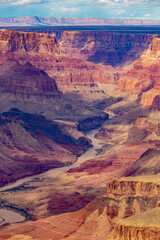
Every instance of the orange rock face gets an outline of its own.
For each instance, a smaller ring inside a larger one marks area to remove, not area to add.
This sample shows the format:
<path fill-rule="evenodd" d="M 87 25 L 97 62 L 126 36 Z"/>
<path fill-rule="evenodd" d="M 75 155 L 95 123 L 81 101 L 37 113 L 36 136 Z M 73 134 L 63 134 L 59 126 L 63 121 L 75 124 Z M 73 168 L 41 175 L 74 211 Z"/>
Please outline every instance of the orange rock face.
<path fill-rule="evenodd" d="M 159 59 L 160 53 L 159 55 L 160 49 L 160 39 L 155 37 L 150 45 L 148 50 L 144 51 L 144 52 L 140 58 L 135 64 L 133 68 L 128 71 L 125 76 L 121 76 L 118 83 L 118 88 L 119 88 L 126 92 L 133 94 L 138 94 L 142 93 L 141 102 L 141 104 L 148 107 L 152 105 L 152 103 L 154 108 L 159 108 L 159 97 L 160 91 L 159 93 L 160 85 L 160 70 L 159 63 L 160 63 Z"/>
<path fill-rule="evenodd" d="M 157 122 L 156 120 L 152 120 L 145 118 L 138 118 L 134 124 L 134 126 L 142 129 L 146 129 L 147 131 L 152 132 L 160 133 L 160 123 L 157 119 Z"/>
<path fill-rule="evenodd" d="M 2 52 L 7 51 L 17 52 L 15 51 L 23 52 L 42 53 L 58 53 L 61 51 L 60 50 L 57 43 L 55 38 L 53 35 L 37 33 L 33 33 L 29 32 L 29 33 L 14 31 L 10 30 L 7 30 L 3 31 L 0 37 L 0 49 Z"/>

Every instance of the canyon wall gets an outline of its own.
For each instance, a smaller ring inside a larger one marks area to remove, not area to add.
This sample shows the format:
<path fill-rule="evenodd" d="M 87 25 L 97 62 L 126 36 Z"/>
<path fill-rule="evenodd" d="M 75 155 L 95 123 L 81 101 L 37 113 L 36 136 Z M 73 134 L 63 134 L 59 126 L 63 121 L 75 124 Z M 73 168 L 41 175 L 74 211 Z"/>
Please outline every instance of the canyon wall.
<path fill-rule="evenodd" d="M 131 94 L 142 94 L 141 99 L 141 104 L 146 107 L 151 107 L 158 110 L 159 108 L 160 101 L 159 100 L 159 94 L 160 70 L 159 65 L 160 61 L 159 59 L 160 53 L 160 39 L 156 37 L 155 37 L 151 43 L 148 49 L 141 55 L 140 59 L 137 60 L 132 69 L 128 70 L 126 74 L 121 76 L 118 82 L 118 88 L 119 88 L 123 91 L 127 92 Z"/>
<path fill-rule="evenodd" d="M 81 32 L 75 31 L 73 32 L 69 31 L 65 31 L 61 33 L 59 41 L 60 45 L 65 49 L 66 53 L 73 57 L 75 56 L 95 63 L 99 63 L 107 65 L 117 66 L 131 63 L 140 57 L 144 50 L 147 49 L 152 40 L 153 35 L 147 34 L 131 34 L 123 33 L 98 32 L 92 32 L 86 31 L 88 32 L 82 31 Z"/>
<path fill-rule="evenodd" d="M 0 47 L 1 57 L 4 59 L 14 59 L 23 65 L 28 62 L 29 62 L 37 68 L 41 69 L 48 73 L 50 77 L 54 78 L 59 88 L 62 92 L 73 91 L 81 94 L 82 90 L 87 91 L 83 95 L 89 96 L 90 93 L 98 93 L 100 98 L 105 96 L 103 95 L 109 93 L 106 86 L 99 87 L 99 84 L 110 84 L 111 88 L 114 88 L 118 82 L 118 88 L 123 88 L 123 84 L 121 80 L 119 70 L 109 65 L 118 66 L 120 65 L 133 63 L 148 47 L 154 36 L 147 34 L 125 34 L 101 32 L 67 32 L 63 31 L 58 33 L 54 32 L 53 35 L 41 33 L 28 33 L 9 30 L 4 30 L 0 37 Z M 142 89 L 144 84 L 147 89 L 148 87 L 148 82 L 143 84 L 138 82 L 138 88 Z M 130 84 L 128 88 L 132 88 Z M 101 65 L 103 64 L 108 66 Z"/>
<path fill-rule="evenodd" d="M 99 65 L 80 59 L 67 55 L 65 51 L 55 39 L 55 37 L 51 35 L 39 33 L 26 33 L 14 31 L 5 30 L 0 37 L 0 44 L 1 58 L 3 59 L 3 63 L 8 59 L 13 59 L 17 61 L 22 65 L 23 65 L 29 62 L 37 68 L 41 69 L 49 74 L 50 77 L 54 78 L 60 90 L 64 92 L 69 91 L 79 92 L 83 86 L 85 90 L 86 88 L 91 93 L 92 89 L 103 96 L 104 96 L 104 90 L 97 87 L 97 83 L 106 83 L 113 84 L 116 80 L 118 76 L 113 68 L 109 66 L 105 66 Z M 34 42 L 37 41 L 37 44 Z"/>
<path fill-rule="evenodd" d="M 107 239 L 112 240 L 139 240 L 137 239 L 146 240 L 159 240 L 160 238 L 160 208 L 155 208 L 157 209 L 153 209 L 141 214 L 138 214 L 132 217 L 125 219 L 119 221 L 118 224 L 116 224 L 115 232 L 112 236 Z"/>
<path fill-rule="evenodd" d="M 142 176 L 144 177 L 138 176 L 137 177 L 133 178 L 135 177 L 122 178 L 118 180 L 114 180 L 111 182 L 107 183 L 107 193 L 112 194 L 120 195 L 141 196 L 145 197 L 146 196 L 152 197 L 156 197 L 159 195 L 160 191 L 160 187 L 159 183 L 156 178 L 156 176 L 152 176 L 154 177 L 152 178 L 148 176 Z M 158 176 L 159 178 L 159 175 Z"/>
<path fill-rule="evenodd" d="M 135 121 L 134 126 L 135 127 L 142 129 L 145 129 L 150 132 L 156 132 L 158 135 L 160 132 L 160 121 L 152 119 L 143 118 L 139 118 Z"/>

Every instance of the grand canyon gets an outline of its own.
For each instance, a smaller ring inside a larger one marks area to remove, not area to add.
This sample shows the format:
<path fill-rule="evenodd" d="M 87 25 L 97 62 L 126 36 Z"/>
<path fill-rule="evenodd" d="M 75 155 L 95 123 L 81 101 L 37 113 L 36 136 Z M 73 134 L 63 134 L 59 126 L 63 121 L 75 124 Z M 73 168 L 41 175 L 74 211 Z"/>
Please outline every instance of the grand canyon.
<path fill-rule="evenodd" d="M 24 19 L 1 19 L 0 40 L 0 171 L 0 240 L 127 240 L 160 240 L 160 36 L 157 32 L 147 33 L 142 31 L 134 32 L 128 27 L 127 32 L 101 30 L 69 29 L 59 29 L 48 27 L 36 27 L 36 21 L 58 22 L 63 19 L 35 18 L 28 21 L 32 28 L 18 26 L 26 26 Z M 16 20 L 16 28 L 6 27 L 8 22 L 10 26 Z"/>

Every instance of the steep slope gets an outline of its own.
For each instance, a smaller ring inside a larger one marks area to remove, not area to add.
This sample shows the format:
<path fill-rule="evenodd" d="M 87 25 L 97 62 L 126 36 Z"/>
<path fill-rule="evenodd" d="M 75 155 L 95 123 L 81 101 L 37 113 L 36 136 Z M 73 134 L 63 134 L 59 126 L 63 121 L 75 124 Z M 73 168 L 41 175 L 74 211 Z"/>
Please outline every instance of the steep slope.
<path fill-rule="evenodd" d="M 159 222 L 160 220 L 159 215 L 160 211 L 159 206 L 159 174 L 157 175 L 143 176 L 133 177 L 121 179 L 116 183 L 115 181 L 111 187 L 111 191 L 115 194 L 121 194 L 125 191 L 126 193 L 131 195 L 144 197 L 149 202 L 150 200 L 153 201 L 148 210 L 140 208 L 136 202 L 135 206 L 138 210 L 134 216 L 121 219 L 117 222 L 115 228 L 113 232 L 108 239 L 111 240 L 117 240 L 122 239 L 126 240 L 133 239 L 135 240 L 140 239 L 144 240 L 147 239 L 154 239 L 158 240 L 160 231 L 159 226 Z M 156 197 L 157 199 L 153 205 L 153 203 Z M 114 191 L 112 190 L 114 186 Z"/>
<path fill-rule="evenodd" d="M 56 40 L 54 36 L 52 35 L 40 33 L 35 33 L 29 32 L 29 33 L 14 31 L 8 30 L 6 30 L 2 32 L 0 38 L 0 49 L 2 52 L 11 51 L 13 52 L 18 51 L 22 53 L 23 52 L 42 53 L 60 53 L 60 50 Z"/>
<path fill-rule="evenodd" d="M 159 109 L 159 88 L 160 72 L 159 63 L 160 63 L 159 59 L 160 39 L 158 38 L 154 38 L 148 49 L 142 55 L 139 60 L 135 63 L 134 67 L 127 72 L 125 76 L 121 76 L 118 83 L 118 87 L 129 93 L 136 94 L 142 94 L 141 100 L 141 104 L 147 107 L 153 106 L 151 107 L 154 109 Z"/>
<path fill-rule="evenodd" d="M 140 238 L 140 239 L 145 240 L 151 240 L 149 239 L 155 240 L 159 240 L 160 238 L 160 227 L 159 229 L 160 223 L 160 208 L 156 208 L 148 211 L 144 213 L 138 214 L 129 218 L 125 219 L 119 221 L 116 227 L 115 234 L 112 235 L 114 236 L 110 238 L 110 237 L 107 239 L 112 240 L 118 240 L 120 239 L 125 240 L 132 239 L 136 240 Z"/>
<path fill-rule="evenodd" d="M 84 120 L 85 118 L 99 116 L 102 120 L 106 120 L 104 115 L 108 116 L 103 111 L 98 109 L 84 101 L 79 97 L 75 94 L 67 95 L 64 96 L 58 89 L 55 80 L 47 75 L 43 70 L 38 69 L 29 63 L 21 65 L 16 61 L 12 59 L 8 59 L 7 60 L 5 56 L 1 57 L 0 64 L 0 91 L 1 93 L 0 98 L 1 104 L 0 108 L 0 112 L 8 111 L 12 108 L 17 108 L 25 112 L 41 114 L 51 119 L 59 118 L 59 119 L 75 121 Z M 102 118 L 100 117 L 102 114 Z"/>
<path fill-rule="evenodd" d="M 34 114 L 30 114 L 24 113 L 16 109 L 13 109 L 9 112 L 7 112 L 0 115 L 0 121 L 1 125 L 0 134 L 0 143 L 1 149 L 0 153 L 1 159 L 1 170 L 0 184 L 1 186 L 9 182 L 14 181 L 19 178 L 37 173 L 43 172 L 51 168 L 61 167 L 67 164 L 71 164 L 76 161 L 76 157 L 81 154 L 90 147 L 91 147 L 91 143 L 86 139 L 84 135 L 77 132 L 77 138 L 72 137 L 72 131 L 70 132 L 70 136 L 64 133 L 57 124 L 49 120 L 45 119 L 45 117 Z"/>
<path fill-rule="evenodd" d="M 2 58 L 11 58 L 17 60 L 20 64 L 24 64 L 28 62 L 40 69 L 41 69 L 48 73 L 51 77 L 55 79 L 58 85 L 59 89 L 64 92 L 69 91 L 79 92 L 79 89 L 76 89 L 76 87 L 87 89 L 89 93 L 93 92 L 104 96 L 104 89 L 97 87 L 97 83 L 107 83 L 112 84 L 116 81 L 117 77 L 115 70 L 111 66 L 106 67 L 88 62 L 77 58 L 66 55 L 64 49 L 56 41 L 54 36 L 48 34 L 34 33 L 28 33 L 6 30 L 1 33 L 0 39 L 0 50 Z"/>
<path fill-rule="evenodd" d="M 18 63 L 17 61 L 11 60 L 3 61 L 5 60 L 1 59 L 0 66 L 0 82 L 1 92 L 4 93 L 15 94 L 13 95 L 22 99 L 28 99 L 32 97 L 37 98 L 49 98 L 53 99 L 55 98 L 59 99 L 61 95 L 58 89 L 55 80 L 49 77 L 44 71 L 37 69 L 29 63 L 27 63 L 23 66 Z"/>
<path fill-rule="evenodd" d="M 105 99 L 86 104 L 78 94 L 63 94 L 58 90 L 57 85 L 65 92 L 69 90 L 79 91 L 76 85 L 90 89 L 99 88 L 100 84 L 104 84 L 110 93 L 110 86 L 115 87 L 117 83 L 119 88 L 130 93 L 141 93 L 151 88 L 159 90 L 159 77 L 154 77 L 154 71 L 159 74 L 158 66 L 159 62 L 159 46 L 157 38 L 155 51 L 151 43 L 150 48 L 144 53 L 131 70 L 127 72 L 126 78 L 122 79 L 113 67 L 107 67 L 69 56 L 62 49 L 72 55 L 73 42 L 69 43 L 70 49 L 65 47 L 61 41 L 57 42 L 54 36 L 42 34 L 34 34 L 12 31 L 3 31 L 0 37 L 1 59 L 0 71 L 1 103 L 1 112 L 11 107 L 17 107 L 30 113 L 25 113 L 16 109 L 1 114 L 0 146 L 2 150 L 0 154 L 1 160 L 1 185 L 25 176 L 45 171 L 51 168 L 65 166 L 74 163 L 77 156 L 81 154 L 91 146 L 91 142 L 79 130 L 86 131 L 98 126 L 108 119 L 108 111 L 112 114 L 113 118 L 108 120 L 97 135 L 99 138 L 103 139 L 102 148 L 94 159 L 90 159 L 64 173 L 54 172 L 49 175 L 42 175 L 18 187 L 1 192 L 2 202 L 23 209 L 34 215 L 34 222 L 27 222 L 3 227 L 1 231 L 2 239 L 26 238 L 33 239 L 85 239 L 92 240 L 106 239 L 107 235 L 113 230 L 113 237 L 122 237 L 126 240 L 126 231 L 130 239 L 131 234 L 128 230 L 124 231 L 126 222 L 119 220 L 150 210 L 159 206 L 159 175 L 119 179 L 108 182 L 110 180 L 124 176 L 153 173 L 159 173 L 159 149 L 160 143 L 159 134 L 160 129 L 159 122 L 151 119 L 150 108 L 143 108 L 140 104 L 140 98 L 118 97 L 113 89 L 114 98 L 107 96 Z M 135 60 L 136 45 L 128 46 L 126 37 L 114 34 L 113 51 L 115 51 L 117 41 L 126 42 L 122 51 L 111 54 L 111 58 L 115 65 L 115 59 L 124 52 L 131 47 L 131 54 Z M 77 50 L 77 57 L 86 58 L 87 53 L 80 57 L 84 42 L 87 49 L 89 42 L 89 34 L 78 50 L 79 42 L 74 45 Z M 107 181 L 107 194 L 97 197 L 91 202 L 94 197 L 104 192 Z M 71 37 L 65 36 L 76 42 L 76 33 L 70 33 Z M 136 218 L 129 219 L 127 227 L 136 227 L 131 225 Z M 144 221 L 145 231 L 151 232 L 146 220 Z M 129 54 L 118 59 L 118 61 L 128 58 Z M 139 238 L 134 235 L 138 230 L 134 228 L 133 232 L 133 238 Z M 153 108 L 157 110 L 158 97 Z M 145 57 L 148 51 L 150 63 Z M 119 221 L 120 225 L 114 229 L 114 225 Z M 140 72 L 136 71 L 136 66 L 140 66 Z M 43 70 L 47 71 L 53 78 L 49 77 Z M 37 114 L 48 115 L 49 119 Z M 145 41 L 148 45 L 149 38 L 146 37 Z M 105 95 L 103 87 L 100 94 Z M 136 219 L 143 219 L 143 214 Z M 123 85 L 123 80 L 128 82 Z M 97 53 L 91 52 L 92 56 Z M 133 78 L 128 80 L 129 75 Z M 152 64 L 156 65 L 155 70 Z M 93 46 L 91 37 L 91 47 Z M 139 44 L 140 49 L 143 44 Z M 67 122 L 63 120 L 74 121 Z"/>
<path fill-rule="evenodd" d="M 65 31 L 61 33 L 59 43 L 66 53 L 73 57 L 82 58 L 95 63 L 99 63 L 107 65 L 118 66 L 131 63 L 140 57 L 144 50 L 146 50 L 151 42 L 153 37 L 153 35 L 146 34 L 142 34 L 112 33 L 100 31 L 101 32 L 79 31 Z"/>

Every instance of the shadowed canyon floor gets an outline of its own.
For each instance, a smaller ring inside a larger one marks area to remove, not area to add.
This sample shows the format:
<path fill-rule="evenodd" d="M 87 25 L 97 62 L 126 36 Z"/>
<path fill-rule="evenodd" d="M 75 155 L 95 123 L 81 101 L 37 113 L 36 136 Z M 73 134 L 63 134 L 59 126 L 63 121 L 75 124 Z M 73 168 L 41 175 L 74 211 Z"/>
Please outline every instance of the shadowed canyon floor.
<path fill-rule="evenodd" d="M 159 240 L 160 204 L 160 159 L 159 154 L 160 150 L 159 77 L 159 55 L 160 47 L 158 34 L 139 34 L 80 31 L 61 32 L 55 31 L 50 34 L 7 30 L 2 30 L 0 36 L 0 98 L 1 104 L 0 113 L 0 198 L 1 208 L 16 211 L 26 218 L 24 222 L 4 225 L 0 227 L 0 240 L 61 240 L 107 240 Z"/>

